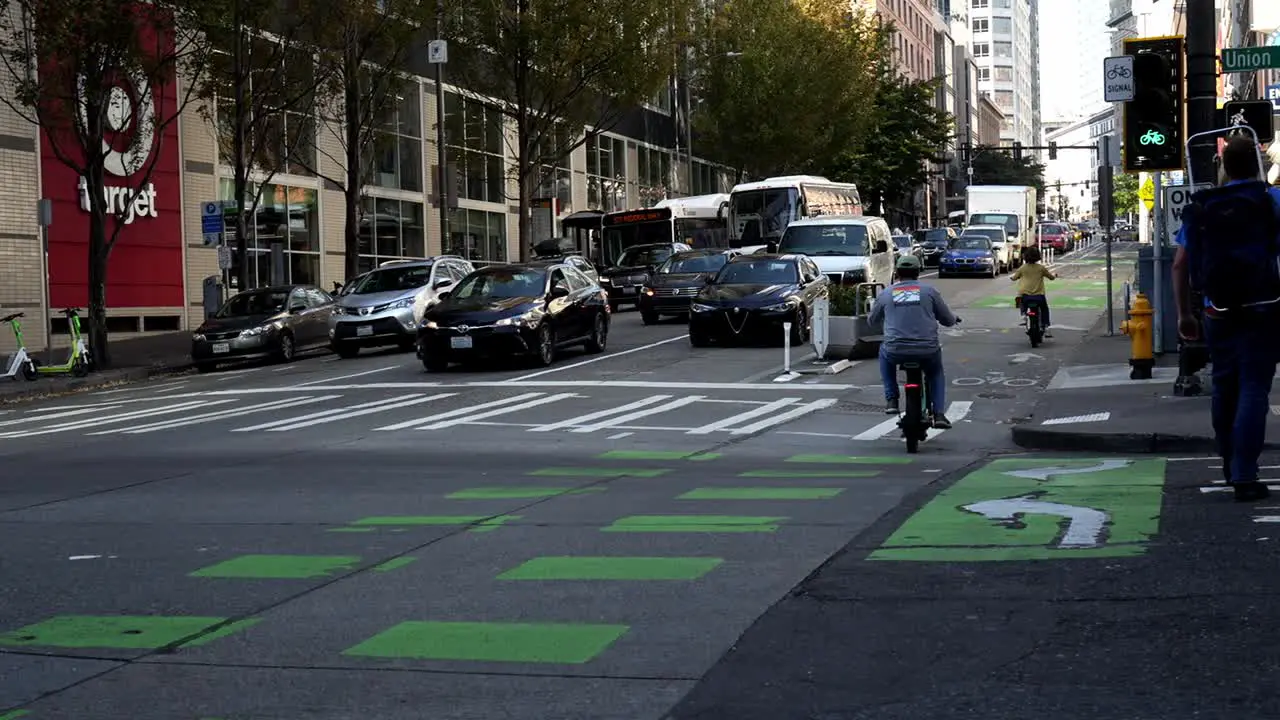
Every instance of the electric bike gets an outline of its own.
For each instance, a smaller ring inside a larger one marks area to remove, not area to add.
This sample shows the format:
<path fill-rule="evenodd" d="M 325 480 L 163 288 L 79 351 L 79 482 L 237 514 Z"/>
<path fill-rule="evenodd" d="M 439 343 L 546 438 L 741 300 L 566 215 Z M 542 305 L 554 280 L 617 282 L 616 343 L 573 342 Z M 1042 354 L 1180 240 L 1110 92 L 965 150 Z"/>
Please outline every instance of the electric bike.
<path fill-rule="evenodd" d="M 14 335 L 16 343 L 16 349 L 9 357 L 6 365 L 0 377 L 16 379 L 20 374 L 26 381 L 35 381 L 38 377 L 36 361 L 27 353 L 24 343 L 19 318 L 24 317 L 24 313 L 19 312 L 0 318 L 0 323 L 5 322 L 9 323 Z"/>
<path fill-rule="evenodd" d="M 1036 297 L 1028 300 L 1025 296 L 1022 300 L 1022 306 L 1025 316 L 1026 331 L 1032 348 L 1036 348 L 1040 346 L 1044 338 L 1043 313 L 1043 305 Z"/>
<path fill-rule="evenodd" d="M 903 362 L 899 366 L 905 375 L 901 396 L 903 401 L 903 414 L 898 423 L 906 443 L 908 453 L 918 453 L 919 443 L 927 439 L 928 430 L 933 427 L 933 413 L 930 409 L 932 404 L 928 392 L 928 384 L 924 376 L 921 364 L 917 362 Z M 961 321 L 957 318 L 957 325 Z"/>
<path fill-rule="evenodd" d="M 82 334 L 80 320 L 78 314 L 78 308 L 64 308 L 60 312 L 67 317 L 71 340 L 70 352 L 66 361 L 57 365 L 37 366 L 37 371 L 41 374 L 57 375 L 62 374 L 70 374 L 76 377 L 85 377 L 93 368 L 93 357 L 87 342 Z"/>

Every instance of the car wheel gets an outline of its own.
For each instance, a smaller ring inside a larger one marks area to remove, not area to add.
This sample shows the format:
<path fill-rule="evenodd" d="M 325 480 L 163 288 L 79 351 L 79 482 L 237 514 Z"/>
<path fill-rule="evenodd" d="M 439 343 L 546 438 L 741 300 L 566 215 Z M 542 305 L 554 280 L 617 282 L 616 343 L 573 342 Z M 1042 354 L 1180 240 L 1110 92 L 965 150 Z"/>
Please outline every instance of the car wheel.
<path fill-rule="evenodd" d="M 435 373 L 447 371 L 449 364 L 448 357 L 442 357 L 431 355 L 423 357 L 422 361 L 424 368 L 427 372 Z"/>
<path fill-rule="evenodd" d="M 791 346 L 800 346 L 806 343 L 809 335 L 808 318 L 805 308 L 802 306 L 796 311 L 796 316 L 791 328 L 790 337 Z"/>
<path fill-rule="evenodd" d="M 689 334 L 690 346 L 699 348 L 711 346 L 711 342 L 710 338 L 706 333 L 698 331 L 691 330 Z"/>
<path fill-rule="evenodd" d="M 998 278 L 999 274 L 999 268 L 997 264 L 993 264 L 990 278 L 994 279 Z"/>
<path fill-rule="evenodd" d="M 600 353 L 605 351 L 607 344 L 607 340 L 609 327 L 607 318 L 605 312 L 598 312 L 595 316 L 592 333 L 583 345 L 588 353 Z"/>
<path fill-rule="evenodd" d="M 355 358 L 359 355 L 360 349 L 358 346 L 344 343 L 332 343 L 331 348 L 340 358 L 349 359 Z"/>
<path fill-rule="evenodd" d="M 213 371 L 217 368 L 217 363 L 198 363 L 195 365 L 196 371 L 203 374 L 205 373 L 209 373 Z"/>
<path fill-rule="evenodd" d="M 618 312 L 619 308 L 619 303 L 615 301 L 609 301 L 608 305 L 610 312 L 614 313 Z"/>
<path fill-rule="evenodd" d="M 657 324 L 659 321 L 659 314 L 655 311 L 648 309 L 640 309 L 642 323 L 647 326 Z"/>
<path fill-rule="evenodd" d="M 279 337 L 275 354 L 278 361 L 284 363 L 292 362 L 295 356 L 296 350 L 293 336 L 287 332 L 282 332 Z"/>
<path fill-rule="evenodd" d="M 537 345 L 534 349 L 534 358 L 535 364 L 541 367 L 545 367 L 550 365 L 554 362 L 556 349 L 555 342 L 555 335 L 553 330 L 549 324 L 544 323 L 538 330 L 538 336 Z"/>

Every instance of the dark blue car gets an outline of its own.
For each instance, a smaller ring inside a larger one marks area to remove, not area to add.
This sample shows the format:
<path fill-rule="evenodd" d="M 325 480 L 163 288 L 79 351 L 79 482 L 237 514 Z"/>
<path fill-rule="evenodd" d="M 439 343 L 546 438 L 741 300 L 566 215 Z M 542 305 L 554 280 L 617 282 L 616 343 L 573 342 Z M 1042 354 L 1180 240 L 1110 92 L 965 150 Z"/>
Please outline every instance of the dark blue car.
<path fill-rule="evenodd" d="M 939 279 L 957 275 L 974 275 L 994 278 L 998 276 L 1000 268 L 990 238 L 970 235 L 953 239 L 939 261 Z"/>

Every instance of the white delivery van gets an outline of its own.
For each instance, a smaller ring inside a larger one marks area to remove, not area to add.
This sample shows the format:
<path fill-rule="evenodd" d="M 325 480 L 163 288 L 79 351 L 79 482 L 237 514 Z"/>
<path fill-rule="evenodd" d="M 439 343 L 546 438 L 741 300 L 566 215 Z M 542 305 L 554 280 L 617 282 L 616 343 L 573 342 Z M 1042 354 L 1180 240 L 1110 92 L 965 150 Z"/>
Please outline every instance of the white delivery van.
<path fill-rule="evenodd" d="M 897 249 L 886 221 L 879 217 L 867 216 L 832 215 L 793 220 L 783 233 L 778 249 L 779 253 L 803 254 L 809 256 L 833 285 L 869 283 L 879 283 L 887 285 L 891 283 L 896 261 Z"/>
<path fill-rule="evenodd" d="M 966 194 L 967 225 L 998 225 L 1004 227 L 1009 238 L 1008 254 L 1011 258 L 1013 267 L 1021 264 L 1021 249 L 1035 245 L 1034 227 L 1036 220 L 1037 190 L 1030 186 L 975 185 L 967 187 Z"/>

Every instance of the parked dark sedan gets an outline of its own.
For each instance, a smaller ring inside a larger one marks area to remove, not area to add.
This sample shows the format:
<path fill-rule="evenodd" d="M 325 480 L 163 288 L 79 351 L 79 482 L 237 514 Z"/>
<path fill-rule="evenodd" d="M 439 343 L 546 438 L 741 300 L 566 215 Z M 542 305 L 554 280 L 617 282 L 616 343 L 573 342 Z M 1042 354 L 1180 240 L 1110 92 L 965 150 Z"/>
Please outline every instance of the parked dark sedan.
<path fill-rule="evenodd" d="M 916 230 L 913 234 L 913 246 L 919 250 L 919 256 L 926 267 L 937 266 L 943 253 L 949 248 L 952 240 L 957 237 L 956 229 L 949 227 Z"/>
<path fill-rule="evenodd" d="M 249 290 L 233 295 L 214 315 L 192 333 L 192 358 L 199 372 L 212 371 L 220 362 L 271 357 L 283 362 L 291 362 L 298 350 L 328 345 L 328 322 L 335 301 L 328 293 L 310 285 L 290 285 Z"/>
<path fill-rule="evenodd" d="M 750 254 L 732 258 L 704 287 L 694 298 L 690 307 L 689 338 L 694 347 L 704 347 L 714 340 L 725 340 L 746 337 L 774 338 L 781 335 L 785 321 L 791 323 L 791 343 L 797 346 L 807 342 L 812 327 L 813 305 L 816 300 L 827 295 L 830 281 L 807 256 L 799 255 L 768 255 Z"/>
<path fill-rule="evenodd" d="M 628 248 L 609 266 L 601 270 L 599 274 L 601 286 L 608 292 L 610 307 L 615 311 L 621 303 L 638 304 L 641 290 L 647 283 L 651 273 L 674 253 L 691 250 L 689 244 L 669 242 L 663 243 L 636 245 Z"/>
<path fill-rule="evenodd" d="M 731 258 L 741 253 L 735 250 L 701 249 L 676 253 L 669 258 L 652 273 L 649 282 L 641 291 L 638 304 L 643 324 L 650 325 L 657 323 L 662 315 L 687 315 L 693 298 L 726 263 Z"/>
<path fill-rule="evenodd" d="M 607 292 L 568 263 L 549 264 L 535 263 L 484 267 L 468 275 L 440 302 L 425 313 L 418 335 L 418 354 L 427 370 L 433 372 L 443 371 L 452 363 L 482 357 L 529 356 L 540 366 L 551 365 L 559 347 L 581 344 L 591 353 L 604 352 L 611 319 Z"/>

